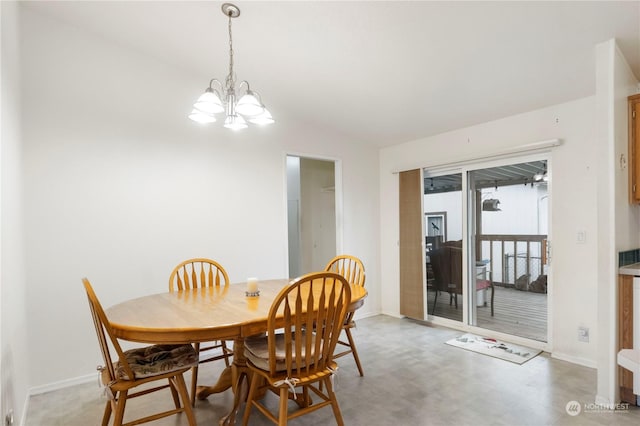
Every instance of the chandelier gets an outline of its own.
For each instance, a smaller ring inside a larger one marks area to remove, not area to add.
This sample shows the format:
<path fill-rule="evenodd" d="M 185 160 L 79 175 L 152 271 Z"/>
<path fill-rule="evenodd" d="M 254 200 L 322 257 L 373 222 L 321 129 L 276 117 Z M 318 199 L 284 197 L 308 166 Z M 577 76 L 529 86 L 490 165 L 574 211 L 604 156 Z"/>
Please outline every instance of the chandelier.
<path fill-rule="evenodd" d="M 249 83 L 245 80 L 241 81 L 237 86 L 236 94 L 236 81 L 234 71 L 234 56 L 232 34 L 232 18 L 237 18 L 240 14 L 240 9 L 235 5 L 225 2 L 222 6 L 222 11 L 228 18 L 229 46 L 229 72 L 225 80 L 224 84 L 215 78 L 210 80 L 209 85 L 203 94 L 197 99 L 189 116 L 193 121 L 201 123 L 209 123 L 217 121 L 214 114 L 225 113 L 224 127 L 234 130 L 248 128 L 247 122 L 260 125 L 270 124 L 274 122 L 273 118 L 262 102 L 258 93 L 250 89 Z"/>

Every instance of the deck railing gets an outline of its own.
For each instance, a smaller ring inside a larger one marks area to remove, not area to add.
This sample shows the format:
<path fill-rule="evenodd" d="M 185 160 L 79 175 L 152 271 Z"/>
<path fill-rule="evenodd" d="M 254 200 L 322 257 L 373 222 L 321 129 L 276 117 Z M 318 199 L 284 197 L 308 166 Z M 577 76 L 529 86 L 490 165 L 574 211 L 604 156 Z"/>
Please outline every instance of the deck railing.
<path fill-rule="evenodd" d="M 477 260 L 486 264 L 488 270 L 492 270 L 494 284 L 511 287 L 523 281 L 528 285 L 544 273 L 544 267 L 546 263 L 547 235 L 498 235 L 484 234 L 476 236 L 477 246 Z"/>

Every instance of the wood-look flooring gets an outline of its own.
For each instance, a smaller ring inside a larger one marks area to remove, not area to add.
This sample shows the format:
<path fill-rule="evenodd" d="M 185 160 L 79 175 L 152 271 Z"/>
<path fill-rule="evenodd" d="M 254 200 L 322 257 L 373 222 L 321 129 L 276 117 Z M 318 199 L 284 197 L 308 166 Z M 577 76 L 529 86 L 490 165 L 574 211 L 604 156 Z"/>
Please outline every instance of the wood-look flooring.
<path fill-rule="evenodd" d="M 597 370 L 555 359 L 544 353 L 521 365 L 450 346 L 446 341 L 459 335 L 460 331 L 438 326 L 429 326 L 411 320 L 379 315 L 361 319 L 356 316 L 357 326 L 353 331 L 364 370 L 364 377 L 359 376 L 353 359 L 346 357 L 338 359 L 340 368 L 335 378 L 335 387 L 345 424 L 351 426 L 377 426 L 400 425 L 425 426 L 452 425 L 495 426 L 530 425 L 587 426 L 610 425 L 631 426 L 640 424 L 640 410 L 637 406 L 615 411 L 596 409 L 595 404 Z M 29 400 L 24 426 L 83 426 L 100 424 L 105 400 L 94 379 L 87 383 L 33 396 Z M 196 402 L 195 413 L 198 425 L 216 425 L 221 416 L 227 413 L 233 402 L 233 393 L 229 390 Z M 172 399 L 168 390 L 165 395 L 155 392 L 146 403 L 143 397 L 132 401 L 126 406 L 131 415 L 171 406 Z M 290 422 L 291 426 L 336 425 L 331 408 L 327 407 Z M 217 378 L 225 363 L 207 363 L 200 368 L 201 382 L 211 383 Z M 185 416 L 181 415 L 149 423 L 154 426 L 178 426 L 187 424 Z M 249 424 L 253 426 L 264 426 L 272 423 L 254 409 Z M 584 410 L 575 417 L 568 414 L 566 408 L 571 401 L 576 401 Z M 277 406 L 277 398 L 270 393 L 265 397 L 270 406 Z M 85 343 L 97 346 L 94 338 Z"/>
<path fill-rule="evenodd" d="M 545 342 L 547 341 L 547 294 L 529 292 L 508 288 L 495 286 L 494 314 L 492 318 L 490 311 L 490 290 L 486 290 L 486 306 L 477 306 L 477 326 L 483 328 L 529 339 Z M 435 291 L 429 289 L 427 293 L 428 299 L 428 310 L 429 314 L 462 322 L 462 310 L 463 299 L 462 295 L 458 295 L 458 308 L 449 304 L 449 294 L 441 291 L 437 298 L 437 302 L 434 310 Z"/>

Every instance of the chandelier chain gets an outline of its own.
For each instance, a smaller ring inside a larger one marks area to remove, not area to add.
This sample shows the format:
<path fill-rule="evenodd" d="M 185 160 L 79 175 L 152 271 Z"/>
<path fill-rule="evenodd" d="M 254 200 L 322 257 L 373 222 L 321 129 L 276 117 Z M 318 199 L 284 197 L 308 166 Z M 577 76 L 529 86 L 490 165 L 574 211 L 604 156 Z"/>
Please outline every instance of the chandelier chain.
<path fill-rule="evenodd" d="M 229 46 L 229 75 L 227 76 L 225 84 L 227 89 L 233 89 L 235 85 L 235 80 L 233 68 L 234 64 L 234 56 L 232 34 L 232 12 L 229 10 L 228 19 Z"/>

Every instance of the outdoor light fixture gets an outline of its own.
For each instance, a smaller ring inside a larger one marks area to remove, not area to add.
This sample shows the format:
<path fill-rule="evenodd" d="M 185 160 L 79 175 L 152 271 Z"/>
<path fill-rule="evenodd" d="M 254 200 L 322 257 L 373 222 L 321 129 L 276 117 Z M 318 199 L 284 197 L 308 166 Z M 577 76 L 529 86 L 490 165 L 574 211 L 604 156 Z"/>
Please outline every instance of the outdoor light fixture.
<path fill-rule="evenodd" d="M 533 178 L 535 182 L 537 182 L 542 181 L 545 175 L 546 175 L 546 171 L 543 175 L 543 173 L 536 173 Z"/>
<path fill-rule="evenodd" d="M 222 11 L 228 18 L 229 46 L 229 72 L 225 80 L 224 84 L 215 78 L 210 80 L 209 86 L 194 104 L 189 118 L 200 123 L 210 123 L 216 121 L 215 113 L 225 113 L 224 127 L 234 130 L 244 129 L 248 127 L 247 121 L 253 124 L 261 125 L 274 123 L 273 118 L 262 102 L 258 93 L 250 89 L 249 83 L 243 79 L 238 85 L 238 94 L 236 94 L 236 83 L 234 69 L 231 19 L 240 16 L 240 9 L 234 5 L 226 2 L 222 6 Z"/>
<path fill-rule="evenodd" d="M 543 172 L 539 172 L 534 175 L 533 178 L 534 182 L 548 182 L 548 176 L 546 168 L 546 164 L 545 164 Z"/>
<path fill-rule="evenodd" d="M 501 202 L 497 199 L 492 199 L 494 198 L 490 199 L 487 199 L 482 202 L 482 210 L 485 211 L 501 211 L 501 210 L 498 206 Z"/>

